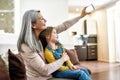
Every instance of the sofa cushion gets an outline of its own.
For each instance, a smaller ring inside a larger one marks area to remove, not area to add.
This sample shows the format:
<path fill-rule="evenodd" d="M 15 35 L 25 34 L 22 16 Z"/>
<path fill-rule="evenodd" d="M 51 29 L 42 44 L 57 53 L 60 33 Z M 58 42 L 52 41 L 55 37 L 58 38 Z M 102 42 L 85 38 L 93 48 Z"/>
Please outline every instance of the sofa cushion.
<path fill-rule="evenodd" d="M 12 53 L 10 49 L 8 51 L 9 56 L 8 54 L 9 66 L 9 71 L 10 79 L 13 80 L 27 80 L 26 76 L 26 72 L 24 63 L 22 58 L 20 54 L 16 54 Z"/>
<path fill-rule="evenodd" d="M 75 49 L 66 49 L 66 51 L 68 55 L 70 58 L 71 62 L 75 65 L 81 64 L 80 63 Z"/>

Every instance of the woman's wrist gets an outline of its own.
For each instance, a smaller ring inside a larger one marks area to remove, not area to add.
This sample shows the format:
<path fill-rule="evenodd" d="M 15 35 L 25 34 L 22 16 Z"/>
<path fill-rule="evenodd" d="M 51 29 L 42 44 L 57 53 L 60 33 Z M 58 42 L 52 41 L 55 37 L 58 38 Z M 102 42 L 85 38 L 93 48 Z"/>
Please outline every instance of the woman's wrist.
<path fill-rule="evenodd" d="M 80 19 L 86 16 L 86 14 L 83 15 L 82 13 L 79 17 L 79 19 Z"/>
<path fill-rule="evenodd" d="M 61 57 L 61 59 L 64 63 L 65 62 L 65 58 L 63 57 Z"/>
<path fill-rule="evenodd" d="M 80 19 L 83 17 L 80 15 L 79 18 Z"/>

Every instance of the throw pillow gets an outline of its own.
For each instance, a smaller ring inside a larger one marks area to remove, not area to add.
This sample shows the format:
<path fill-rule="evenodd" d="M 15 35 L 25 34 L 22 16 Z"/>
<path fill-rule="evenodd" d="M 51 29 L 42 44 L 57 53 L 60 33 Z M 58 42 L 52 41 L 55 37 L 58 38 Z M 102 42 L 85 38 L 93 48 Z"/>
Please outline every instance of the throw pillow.
<path fill-rule="evenodd" d="M 24 63 L 22 58 L 20 54 L 16 54 L 12 53 L 10 49 L 8 51 L 8 55 L 9 67 L 9 71 L 10 79 L 13 80 L 27 80 L 26 76 L 26 72 Z"/>
<path fill-rule="evenodd" d="M 66 51 L 68 55 L 69 56 L 71 61 L 74 65 L 78 65 L 80 63 L 75 49 L 66 49 Z"/>

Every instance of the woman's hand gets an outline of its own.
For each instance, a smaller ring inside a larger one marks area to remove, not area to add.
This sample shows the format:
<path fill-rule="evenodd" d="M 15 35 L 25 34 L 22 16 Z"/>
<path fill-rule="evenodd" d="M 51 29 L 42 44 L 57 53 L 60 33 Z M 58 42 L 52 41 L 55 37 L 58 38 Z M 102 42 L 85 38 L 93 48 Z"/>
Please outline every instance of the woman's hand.
<path fill-rule="evenodd" d="M 63 52 L 62 58 L 65 62 L 66 61 L 70 59 L 66 52 Z"/>
<path fill-rule="evenodd" d="M 81 18 L 87 15 L 89 13 L 86 13 L 86 8 L 88 7 L 84 7 L 82 10 L 80 17 Z"/>

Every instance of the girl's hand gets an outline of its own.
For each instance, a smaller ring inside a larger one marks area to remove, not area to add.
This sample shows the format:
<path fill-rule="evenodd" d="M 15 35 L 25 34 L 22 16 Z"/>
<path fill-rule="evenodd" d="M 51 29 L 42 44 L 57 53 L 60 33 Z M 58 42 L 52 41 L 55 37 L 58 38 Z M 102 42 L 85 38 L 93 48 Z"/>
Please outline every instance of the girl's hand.
<path fill-rule="evenodd" d="M 76 66 L 70 66 L 69 69 L 74 70 L 80 69 Z"/>

